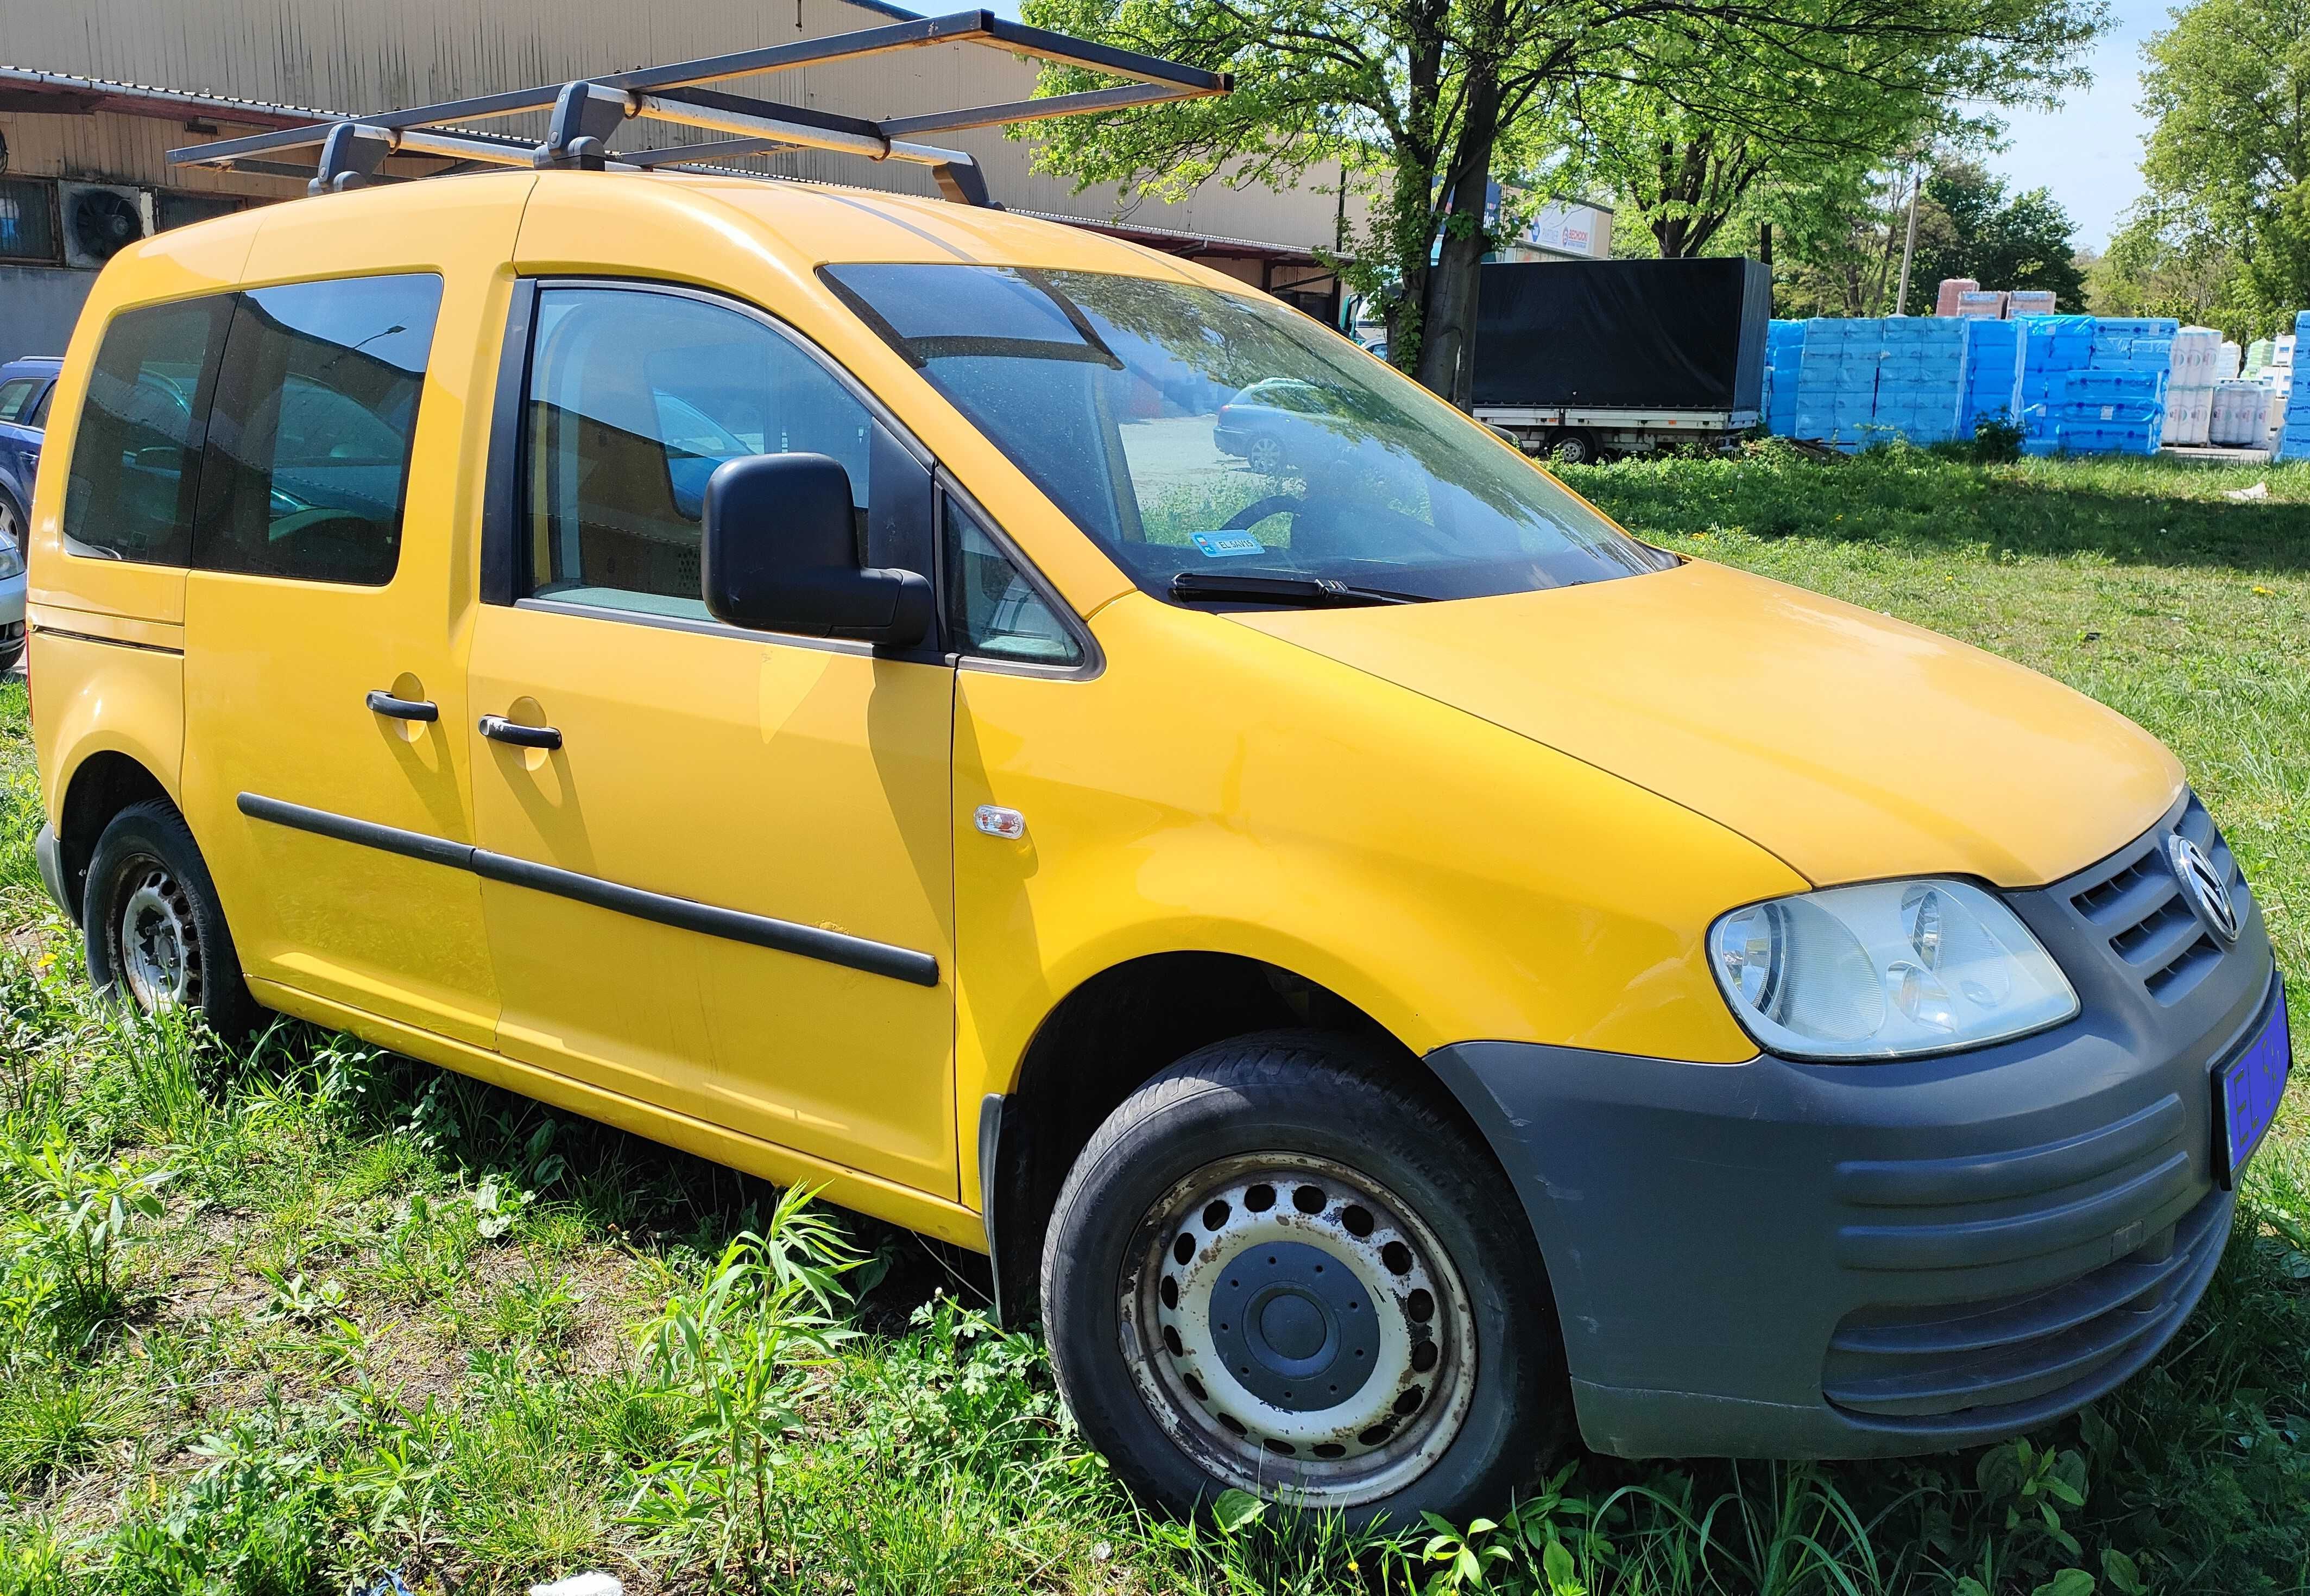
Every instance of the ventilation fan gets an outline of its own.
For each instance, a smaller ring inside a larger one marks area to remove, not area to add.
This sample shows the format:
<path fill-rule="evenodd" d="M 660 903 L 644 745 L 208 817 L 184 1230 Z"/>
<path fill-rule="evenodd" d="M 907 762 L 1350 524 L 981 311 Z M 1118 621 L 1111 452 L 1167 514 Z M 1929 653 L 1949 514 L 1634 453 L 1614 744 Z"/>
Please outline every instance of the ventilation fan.
<path fill-rule="evenodd" d="M 103 185 L 65 183 L 60 186 L 59 199 L 69 265 L 98 268 L 121 249 L 152 232 L 151 195 L 140 188 Z"/>

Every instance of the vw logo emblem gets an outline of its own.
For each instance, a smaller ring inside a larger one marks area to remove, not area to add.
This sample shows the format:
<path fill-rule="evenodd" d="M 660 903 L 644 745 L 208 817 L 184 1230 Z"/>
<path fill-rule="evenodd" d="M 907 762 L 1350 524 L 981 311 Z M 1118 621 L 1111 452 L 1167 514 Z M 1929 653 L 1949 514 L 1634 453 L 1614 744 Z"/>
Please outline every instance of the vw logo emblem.
<path fill-rule="evenodd" d="M 2235 943 L 2241 933 L 2240 923 L 2225 881 L 2203 850 L 2188 837 L 2177 834 L 2168 838 L 2167 850 L 2172 869 L 2200 918 L 2226 941 Z"/>

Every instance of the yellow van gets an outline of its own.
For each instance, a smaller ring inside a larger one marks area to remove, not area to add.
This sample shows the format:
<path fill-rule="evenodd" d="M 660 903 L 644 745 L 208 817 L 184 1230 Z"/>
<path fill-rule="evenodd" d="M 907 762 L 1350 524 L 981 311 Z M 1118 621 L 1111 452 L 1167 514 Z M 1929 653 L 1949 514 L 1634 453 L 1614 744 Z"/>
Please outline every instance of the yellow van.
<path fill-rule="evenodd" d="M 41 865 L 103 985 L 242 1031 L 265 1010 L 304 1017 L 990 1254 L 1004 1316 L 1045 1324 L 1066 1401 L 1125 1480 L 1173 1505 L 1238 1487 L 1368 1518 L 1496 1505 L 1568 1430 L 1613 1453 L 1873 1457 L 1948 1449 L 2041 1425 L 2126 1380 L 2170 1339 L 2205 1288 L 2289 1062 L 2279 977 L 2256 899 L 2173 758 L 2128 721 L 2052 681 L 1883 616 L 1646 545 L 1487 431 L 1314 321 L 1191 263 L 1072 229 L 966 205 L 733 178 L 539 169 L 359 188 L 174 230 L 124 251 L 100 277 L 65 361 L 30 531 L 30 676 L 48 817 Z"/>

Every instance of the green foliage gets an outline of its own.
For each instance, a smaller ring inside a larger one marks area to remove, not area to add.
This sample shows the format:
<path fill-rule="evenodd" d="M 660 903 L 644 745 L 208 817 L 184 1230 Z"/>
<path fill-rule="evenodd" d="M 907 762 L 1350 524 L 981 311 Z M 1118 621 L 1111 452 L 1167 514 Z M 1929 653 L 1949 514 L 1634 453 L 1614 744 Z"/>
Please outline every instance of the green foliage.
<path fill-rule="evenodd" d="M 2079 78 L 2078 58 L 2103 20 L 2099 6 L 2069 0 L 2024 0 L 1973 9 L 1930 4 L 1872 17 L 1873 25 L 1828 42 L 1808 34 L 1809 23 L 1827 28 L 1847 15 L 1838 4 L 1798 0 L 1775 7 L 1767 48 L 1699 51 L 1672 36 L 1641 45 L 1648 64 L 1642 74 L 1602 74 L 1580 85 L 1567 111 L 1574 180 L 1620 199 L 1622 232 L 1643 227 L 1661 256 L 1753 252 L 1759 223 L 1775 223 L 1777 244 L 1799 259 L 1815 259 L 1849 230 L 1848 214 L 1881 172 L 1932 144 L 1973 144 L 1991 134 L 1993 107 L 2045 104 Z"/>
<path fill-rule="evenodd" d="M 774 1504 L 773 1475 L 788 1460 L 788 1436 L 800 1424 L 799 1402 L 804 1371 L 826 1365 L 835 1346 L 850 1336 L 831 1317 L 841 1294 L 837 1277 L 855 1260 L 832 1222 L 807 1207 L 810 1193 L 797 1186 L 782 1195 L 761 1235 L 743 1234 L 726 1246 L 701 1289 L 673 1295 L 647 1332 L 651 1374 L 663 1389 L 683 1392 L 699 1401 L 699 1418 L 681 1438 L 677 1454 L 642 1470 L 645 1487 L 630 1513 L 662 1548 L 702 1548 L 717 1570 L 766 1577 L 779 1539 L 781 1502 Z"/>
<path fill-rule="evenodd" d="M 23 1323 L 41 1318 L 64 1344 L 76 1349 L 126 1309 L 121 1265 L 135 1220 L 157 1219 L 164 1210 L 159 1190 L 174 1175 L 167 1169 L 135 1170 L 124 1161 L 97 1163 L 60 1135 L 52 1133 L 39 1151 L 20 1158 L 12 1184 L 13 1219 L 1 1245 L 13 1256 L 8 1269 L 10 1318 Z"/>
<path fill-rule="evenodd" d="M 2310 304 L 2310 116 L 2304 99 L 2310 87 L 2310 0 L 2195 0 L 2144 46 L 2143 109 L 2155 124 L 2145 147 L 2142 172 L 2149 195 L 2143 214 L 2151 237 L 2179 255 L 2220 258 L 2234 279 L 2228 294 L 2260 310 L 2264 320 Z"/>
<path fill-rule="evenodd" d="M 1943 160 L 1924 181 L 1908 302 L 1912 312 L 1930 308 L 1937 283 L 1946 277 L 1969 277 L 1992 289 L 2052 290 L 2060 311 L 2075 312 L 2084 309 L 2085 274 L 2077 263 L 2072 222 L 2043 187 L 2012 196 L 2006 184 L 1970 160 Z"/>

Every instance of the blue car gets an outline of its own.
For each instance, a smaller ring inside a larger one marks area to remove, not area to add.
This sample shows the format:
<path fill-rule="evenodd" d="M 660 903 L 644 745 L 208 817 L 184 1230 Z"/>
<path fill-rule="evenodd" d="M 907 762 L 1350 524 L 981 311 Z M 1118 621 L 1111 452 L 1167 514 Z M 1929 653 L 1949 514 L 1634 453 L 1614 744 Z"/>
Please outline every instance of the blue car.
<path fill-rule="evenodd" d="M 26 580 L 22 552 L 27 541 L 28 516 L 49 404 L 61 361 L 59 357 L 32 357 L 0 365 L 0 674 L 13 669 L 22 655 L 25 641 L 24 619 Z"/>

